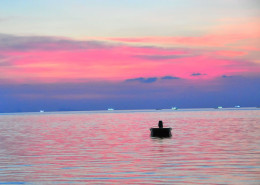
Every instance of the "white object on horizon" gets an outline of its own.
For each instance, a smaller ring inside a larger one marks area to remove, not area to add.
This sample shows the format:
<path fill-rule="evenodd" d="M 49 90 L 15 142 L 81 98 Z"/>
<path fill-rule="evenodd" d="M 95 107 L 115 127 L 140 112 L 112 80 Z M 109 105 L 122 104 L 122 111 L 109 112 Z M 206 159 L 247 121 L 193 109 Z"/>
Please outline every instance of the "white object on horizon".
<path fill-rule="evenodd" d="M 177 110 L 179 108 L 175 107 L 170 108 L 173 110 Z"/>
<path fill-rule="evenodd" d="M 218 106 L 218 109 L 222 109 L 223 107 L 222 106 Z"/>
<path fill-rule="evenodd" d="M 238 105 L 236 105 L 235 108 L 240 108 L 240 106 Z"/>
<path fill-rule="evenodd" d="M 113 108 L 109 108 L 106 110 L 110 111 L 115 110 Z"/>
<path fill-rule="evenodd" d="M 43 111 L 45 110 L 40 110 L 41 113 L 45 112 Z"/>

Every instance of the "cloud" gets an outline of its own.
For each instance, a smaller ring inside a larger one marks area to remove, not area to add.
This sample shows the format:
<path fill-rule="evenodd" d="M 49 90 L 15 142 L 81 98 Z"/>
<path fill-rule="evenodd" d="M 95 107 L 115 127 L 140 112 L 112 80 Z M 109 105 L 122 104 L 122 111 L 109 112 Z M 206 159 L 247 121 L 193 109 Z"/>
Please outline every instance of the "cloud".
<path fill-rule="evenodd" d="M 225 78 L 229 78 L 234 76 L 223 75 L 220 77 Z"/>
<path fill-rule="evenodd" d="M 147 83 L 151 83 L 155 82 L 159 79 L 164 80 L 173 80 L 180 79 L 179 77 L 169 76 L 165 76 L 160 78 L 159 77 L 143 78 L 144 77 L 130 79 L 124 80 L 127 82 L 136 82 Z"/>
<path fill-rule="evenodd" d="M 249 38 L 256 38 L 259 36 L 255 35 L 251 37 L 249 36 L 251 35 L 246 35 L 231 33 L 230 33 L 222 35 L 220 34 L 208 34 L 208 35 L 192 37 L 193 36 L 187 37 L 153 37 L 133 38 L 110 38 L 110 40 L 127 43 L 148 43 L 152 44 L 171 45 L 176 45 L 176 44 L 184 46 L 195 46 L 216 47 L 222 47 L 228 44 L 237 42 L 238 41 Z"/>
<path fill-rule="evenodd" d="M 4 34 L 0 34 L 0 80 L 17 83 L 43 83 L 66 82 L 84 82 L 105 80 L 112 81 L 120 81 L 123 79 L 133 79 L 142 83 L 152 83 L 158 80 L 175 79 L 176 76 L 182 79 L 195 79 L 196 76 L 207 80 L 211 80 L 225 74 L 234 75 L 241 75 L 245 76 L 249 75 L 259 76 L 259 63 L 254 63 L 251 58 L 228 59 L 224 57 L 218 57 L 212 50 L 206 49 L 199 49 L 167 48 L 146 46 L 134 45 L 129 45 L 125 43 L 118 44 L 114 44 L 104 41 L 82 41 L 65 38 L 51 37 L 17 36 Z M 157 79 L 149 78 L 152 74 Z"/>
<path fill-rule="evenodd" d="M 197 76 L 208 75 L 206 74 L 196 73 L 192 73 L 194 74 L 191 74 L 191 76 Z"/>
<path fill-rule="evenodd" d="M 176 46 L 176 44 L 180 46 L 180 45 L 188 47 L 195 47 L 193 46 L 202 47 L 226 47 L 231 48 L 235 46 L 242 45 L 246 44 L 246 42 L 254 45 L 259 47 L 259 44 L 252 44 L 257 40 L 259 41 L 260 36 L 259 27 L 259 22 L 258 18 L 244 19 L 238 18 L 233 19 L 226 19 L 218 20 L 218 24 L 212 26 L 208 33 L 198 36 L 184 36 L 166 37 L 160 36 L 162 37 L 134 37 L 128 38 L 130 37 L 106 38 L 109 40 L 126 43 L 150 44 L 153 45 Z M 237 52 L 233 52 L 228 50 L 228 51 L 221 52 L 221 54 L 234 56 L 235 55 L 244 55 L 244 53 L 239 51 Z"/>
<path fill-rule="evenodd" d="M 12 64 L 12 63 L 9 58 L 4 56 L 0 55 L 0 66 L 11 66 Z"/>
<path fill-rule="evenodd" d="M 160 78 L 163 80 L 168 80 L 181 79 L 179 77 L 169 76 L 165 76 Z"/>
<path fill-rule="evenodd" d="M 0 60 L 0 66 L 10 66 L 13 65 L 9 62 L 1 62 Z"/>
<path fill-rule="evenodd" d="M 228 57 L 236 57 L 243 56 L 247 54 L 248 54 L 248 52 L 242 51 L 227 51 L 219 50 L 221 51 L 217 51 L 216 50 L 215 55 L 218 55 Z"/>
<path fill-rule="evenodd" d="M 18 36 L 6 34 L 0 34 L 0 50 L 14 50 L 18 51 L 35 50 L 45 50 L 49 51 L 58 50 L 71 50 L 86 49 L 107 48 L 113 47 L 113 45 L 112 44 L 108 45 L 107 43 L 100 41 L 91 41 L 93 40 L 84 41 L 72 40 L 68 38 L 62 37 L 58 37 L 36 36 Z"/>
<path fill-rule="evenodd" d="M 135 55 L 132 57 L 134 57 L 147 60 L 165 60 L 174 59 L 187 57 L 190 55 Z"/>
<path fill-rule="evenodd" d="M 141 78 L 128 79 L 124 81 L 129 82 L 136 82 L 147 83 L 151 83 L 156 82 L 158 78 L 156 77 L 147 78 L 139 77 Z"/>

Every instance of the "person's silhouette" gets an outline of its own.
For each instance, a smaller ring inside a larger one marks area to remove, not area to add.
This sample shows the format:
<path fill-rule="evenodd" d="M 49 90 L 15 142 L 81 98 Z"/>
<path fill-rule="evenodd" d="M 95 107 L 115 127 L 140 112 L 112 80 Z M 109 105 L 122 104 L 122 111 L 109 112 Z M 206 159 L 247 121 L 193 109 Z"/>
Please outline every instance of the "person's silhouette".
<path fill-rule="evenodd" d="M 160 120 L 158 124 L 159 129 L 160 128 L 163 128 L 163 122 Z"/>

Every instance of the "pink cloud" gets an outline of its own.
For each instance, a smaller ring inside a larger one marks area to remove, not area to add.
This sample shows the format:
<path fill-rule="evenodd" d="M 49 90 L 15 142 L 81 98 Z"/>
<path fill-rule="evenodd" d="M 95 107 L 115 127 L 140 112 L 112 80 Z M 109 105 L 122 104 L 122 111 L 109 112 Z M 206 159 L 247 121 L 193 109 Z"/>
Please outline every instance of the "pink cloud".
<path fill-rule="evenodd" d="M 232 57 L 242 56 L 246 56 L 247 52 L 243 51 L 223 50 L 208 50 L 163 48 L 159 47 L 147 47 L 124 45 L 113 45 L 110 47 L 107 43 L 106 47 L 100 45 L 82 46 L 82 42 L 73 42 L 72 50 L 70 47 L 70 42 L 66 42 L 66 47 L 59 47 L 59 42 L 57 43 L 51 40 L 52 46 L 52 50 L 48 49 L 46 42 L 44 42 L 45 47 L 40 46 L 35 49 L 30 47 L 26 50 L 9 47 L 6 51 L 1 51 L 0 54 L 5 65 L 2 65 L 0 69 L 1 76 L 0 77 L 1 80 L 10 80 L 19 83 L 50 83 L 60 81 L 75 81 L 79 82 L 90 81 L 123 81 L 127 79 L 143 77 L 155 77 L 172 76 L 184 79 L 192 79 L 196 78 L 205 79 L 212 79 L 224 75 L 246 75 L 251 74 L 255 75 L 259 74 L 259 67 L 246 60 L 242 59 L 238 60 L 232 59 Z M 187 38 L 182 41 L 198 43 L 199 40 Z M 206 74 L 208 75 L 191 76 L 191 74 Z M 160 41 L 165 41 L 163 39 L 156 38 Z M 217 58 L 218 55 L 224 56 L 221 58 Z M 215 44 L 217 44 L 217 39 L 214 39 Z M 212 38 L 208 36 L 208 41 Z M 210 42 L 213 44 L 212 39 Z M 142 38 L 145 40 L 148 38 Z"/>
<path fill-rule="evenodd" d="M 166 45 L 172 45 L 177 44 L 180 46 L 196 46 L 219 47 L 224 46 L 227 44 L 235 42 L 244 38 L 242 35 L 232 34 L 228 35 L 209 35 L 193 37 L 153 37 L 133 38 L 106 38 L 109 40 L 117 41 L 127 43 L 131 43 L 154 44 L 159 45 L 157 44 Z"/>
<path fill-rule="evenodd" d="M 253 35 L 234 32 L 232 33 L 228 33 L 224 34 L 220 33 L 216 33 L 208 34 L 200 36 L 190 36 L 184 37 L 180 36 L 170 37 L 148 37 L 126 38 L 122 37 L 116 38 L 102 38 L 105 40 L 110 40 L 124 43 L 133 44 L 151 45 L 158 46 L 156 45 L 163 46 L 176 46 L 176 45 L 184 47 L 184 46 L 189 48 L 192 47 L 214 47 L 212 48 L 221 47 L 226 47 L 231 48 L 239 46 L 241 47 L 245 44 L 239 42 L 243 41 L 243 42 L 247 41 L 247 45 L 249 44 L 254 45 L 250 47 L 257 47 L 256 43 L 255 45 L 255 40 L 259 40 L 260 38 L 260 33 L 254 33 L 252 34 Z"/>
<path fill-rule="evenodd" d="M 178 46 L 193 47 L 227 47 L 231 48 L 234 46 L 243 46 L 244 44 L 238 42 L 246 41 L 248 46 L 259 48 L 260 32 L 260 26 L 259 19 L 223 19 L 218 21 L 218 24 L 216 24 L 210 28 L 208 33 L 198 36 L 172 36 L 164 37 L 166 36 L 143 37 L 134 37 L 130 38 L 126 37 L 112 38 L 100 38 L 100 40 L 109 40 L 133 44 L 133 43 L 138 44 L 146 45 L 148 44 L 153 45 L 176 46 L 176 43 Z M 258 42 L 255 41 L 258 40 Z"/>
<path fill-rule="evenodd" d="M 220 51 L 216 51 L 215 54 L 218 55 L 230 57 L 236 57 L 243 56 L 247 54 L 248 54 L 248 52 L 242 51 L 233 51 L 219 50 Z"/>

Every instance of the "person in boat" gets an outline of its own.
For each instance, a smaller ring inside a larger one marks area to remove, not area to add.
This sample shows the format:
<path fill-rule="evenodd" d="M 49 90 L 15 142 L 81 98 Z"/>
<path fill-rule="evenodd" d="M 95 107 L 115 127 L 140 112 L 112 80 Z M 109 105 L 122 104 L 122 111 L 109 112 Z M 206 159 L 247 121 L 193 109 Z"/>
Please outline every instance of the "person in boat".
<path fill-rule="evenodd" d="M 161 120 L 158 122 L 158 126 L 159 128 L 163 128 L 163 122 Z"/>

